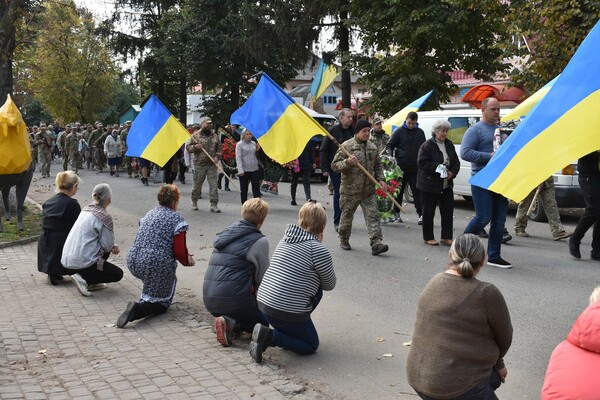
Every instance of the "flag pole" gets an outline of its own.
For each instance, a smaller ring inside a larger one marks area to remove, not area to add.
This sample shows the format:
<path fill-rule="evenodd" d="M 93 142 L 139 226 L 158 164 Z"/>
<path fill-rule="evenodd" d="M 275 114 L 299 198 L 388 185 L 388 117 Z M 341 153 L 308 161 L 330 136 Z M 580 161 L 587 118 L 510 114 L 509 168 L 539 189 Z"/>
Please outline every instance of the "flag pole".
<path fill-rule="evenodd" d="M 229 176 L 217 162 L 210 155 L 202 146 L 202 150 L 206 155 L 213 163 L 216 167 L 219 172 L 224 174 L 226 178 L 237 190 L 241 192 L 239 188 L 233 181 Z"/>
<path fill-rule="evenodd" d="M 402 213 L 407 213 L 404 209 L 388 191 L 383 189 L 379 183 L 364 167 L 359 161 L 357 167 L 373 182 L 380 188 L 384 191 L 386 195 Z M 326 136 L 331 139 L 346 156 L 350 157 L 351 155 L 346 148 L 341 145 L 328 131 Z"/>
<path fill-rule="evenodd" d="M 544 183 L 541 183 L 537 188 L 530 205 L 526 214 L 528 216 L 530 216 L 532 212 L 537 201 L 539 195 L 541 191 L 542 185 L 544 185 Z"/>

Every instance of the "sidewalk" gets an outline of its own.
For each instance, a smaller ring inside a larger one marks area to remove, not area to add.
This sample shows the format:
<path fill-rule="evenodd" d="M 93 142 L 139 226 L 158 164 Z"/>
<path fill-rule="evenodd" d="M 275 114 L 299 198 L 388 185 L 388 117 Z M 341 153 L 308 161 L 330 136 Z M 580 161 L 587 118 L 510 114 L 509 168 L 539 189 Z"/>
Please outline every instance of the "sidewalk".
<path fill-rule="evenodd" d="M 275 364 L 256 365 L 247 353 L 248 340 L 236 342 L 237 347 L 224 348 L 216 341 L 211 322 L 202 305 L 190 290 L 178 288 L 173 306 L 165 314 L 128 324 L 124 329 L 115 328 L 114 323 L 129 301 L 138 299 L 141 289 L 141 283 L 126 272 L 121 282 L 110 284 L 108 289 L 92 293 L 92 297 L 82 297 L 68 277 L 56 287 L 47 283 L 46 275 L 37 271 L 37 242 L 0 249 L 0 381 L 0 399 L 296 399 L 316 399 L 329 397 L 302 383 L 294 382 L 284 376 L 285 372 Z"/>

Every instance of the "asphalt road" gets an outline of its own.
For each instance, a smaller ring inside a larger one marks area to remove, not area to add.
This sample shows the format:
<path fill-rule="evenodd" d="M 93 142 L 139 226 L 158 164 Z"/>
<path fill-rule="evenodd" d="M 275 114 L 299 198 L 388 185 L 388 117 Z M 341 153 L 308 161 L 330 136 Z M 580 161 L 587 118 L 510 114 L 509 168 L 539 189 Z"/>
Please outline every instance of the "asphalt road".
<path fill-rule="evenodd" d="M 360 210 L 356 215 L 351 243 L 353 251 L 341 250 L 331 222 L 326 228 L 324 242 L 331 251 L 338 280 L 336 289 L 326 293 L 320 305 L 313 315 L 321 340 L 319 351 L 312 356 L 300 356 L 278 349 L 268 348 L 264 360 L 284 366 L 286 373 L 329 389 L 346 399 L 417 399 L 406 380 L 405 361 L 409 347 L 402 345 L 411 339 L 417 300 L 421 290 L 434 274 L 446 268 L 449 247 L 424 245 L 413 206 L 407 204 L 408 215 L 403 215 L 404 223 L 383 226 L 384 240 L 391 246 L 388 253 L 375 257 L 370 254 L 366 230 Z M 478 278 L 495 284 L 506 297 L 515 330 L 513 344 L 505 359 L 508 370 L 507 382 L 496 392 L 503 399 L 538 398 L 549 357 L 554 347 L 565 338 L 576 318 L 587 305 L 589 294 L 600 281 L 600 263 L 589 260 L 590 232 L 582 243 L 583 261 L 575 261 L 569 257 L 566 242 L 554 242 L 547 224 L 530 222 L 528 229 L 531 238 L 515 238 L 502 248 L 502 256 L 515 266 L 508 270 L 485 266 Z M 239 219 L 240 201 L 238 191 L 219 191 L 221 214 L 210 214 L 206 182 L 199 212 L 190 208 L 191 176 L 188 172 L 188 184 L 180 185 L 183 195 L 178 211 L 189 221 L 188 246 L 197 260 L 196 268 L 180 268 L 178 286 L 189 288 L 201 298 L 202 282 L 215 234 L 229 224 Z M 138 220 L 155 205 L 159 184 L 144 187 L 139 180 L 113 177 L 88 171 L 81 171 L 83 182 L 76 197 L 82 205 L 87 204 L 94 184 L 108 182 L 113 190 L 113 201 L 109 209 L 114 218 L 117 240 L 123 252 L 116 259 L 121 265 L 135 235 Z M 290 205 L 289 184 L 281 183 L 279 196 L 264 195 L 272 208 L 262 230 L 270 240 L 272 252 L 288 223 L 295 222 L 299 208 Z M 41 203 L 53 194 L 52 181 L 36 173 L 29 195 Z M 457 197 L 454 226 L 456 234 L 461 233 L 473 214 L 472 205 Z M 332 219 L 331 197 L 323 183 L 312 183 L 313 198 L 323 203 Z M 579 210 L 561 212 L 565 226 L 572 231 L 577 221 Z M 509 213 L 507 225 L 511 231 L 514 225 L 514 207 Z M 52 175 L 58 171 L 59 165 L 53 164 Z M 304 197 L 300 184 L 298 201 Z M 439 216 L 435 228 L 439 235 Z"/>

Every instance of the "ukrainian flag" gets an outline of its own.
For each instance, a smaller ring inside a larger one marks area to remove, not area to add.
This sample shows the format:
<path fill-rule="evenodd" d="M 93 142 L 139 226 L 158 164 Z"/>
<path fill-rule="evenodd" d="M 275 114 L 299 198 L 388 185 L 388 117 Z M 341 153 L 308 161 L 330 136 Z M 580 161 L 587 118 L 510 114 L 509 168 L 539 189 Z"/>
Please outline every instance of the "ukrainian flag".
<path fill-rule="evenodd" d="M 325 64 L 321 59 L 319 65 L 309 89 L 309 93 L 311 94 L 311 103 L 315 104 L 314 103 L 325 91 L 339 74 L 339 72 L 336 66 L 332 64 L 330 65 Z"/>
<path fill-rule="evenodd" d="M 327 131 L 315 120 L 304 111 L 302 107 L 298 104 L 273 81 L 267 74 L 263 73 L 259 83 L 249 99 L 236 111 L 231 116 L 231 124 L 241 125 L 248 129 L 255 137 L 267 156 L 279 163 L 284 164 L 294 160 L 300 155 L 308 142 L 314 135 L 327 135 Z"/>
<path fill-rule="evenodd" d="M 132 157 L 140 157 L 153 162 L 162 167 L 190 137 L 190 135 L 183 125 L 176 119 L 153 93 L 133 122 L 127 137 L 127 145 L 128 149 L 126 155 Z"/>
<path fill-rule="evenodd" d="M 414 101 L 394 115 L 387 120 L 382 126 L 382 127 L 387 133 L 391 135 L 394 131 L 404 123 L 409 112 L 413 111 L 417 112 L 420 108 L 431 95 L 433 93 L 433 89 L 431 91 Z"/>
<path fill-rule="evenodd" d="M 600 50 L 600 24 L 598 22 L 583 42 L 551 89 L 503 144 L 485 168 L 470 179 L 471 184 L 499 193 L 517 202 L 526 197 L 535 187 L 549 176 L 580 157 L 600 149 Z"/>
<path fill-rule="evenodd" d="M 501 118 L 501 122 L 506 122 L 515 120 L 519 120 L 527 115 L 542 98 L 548 93 L 555 83 L 560 75 L 559 75 L 545 85 L 528 98 L 513 109 L 507 114 Z"/>

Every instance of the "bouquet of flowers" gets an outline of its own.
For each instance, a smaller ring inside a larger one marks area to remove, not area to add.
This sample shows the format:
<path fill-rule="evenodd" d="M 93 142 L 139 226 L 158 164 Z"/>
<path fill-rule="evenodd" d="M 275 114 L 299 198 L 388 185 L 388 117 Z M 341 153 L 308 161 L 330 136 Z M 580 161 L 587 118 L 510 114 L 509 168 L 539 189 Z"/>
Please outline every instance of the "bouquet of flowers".
<path fill-rule="evenodd" d="M 403 172 L 397 165 L 395 159 L 384 155 L 385 156 L 381 156 L 381 163 L 383 167 L 387 191 L 394 199 L 399 194 L 403 176 Z M 392 222 L 396 220 L 393 210 L 393 202 L 386 196 L 386 192 L 382 188 L 377 188 L 376 192 L 378 208 L 381 220 L 384 223 Z"/>

